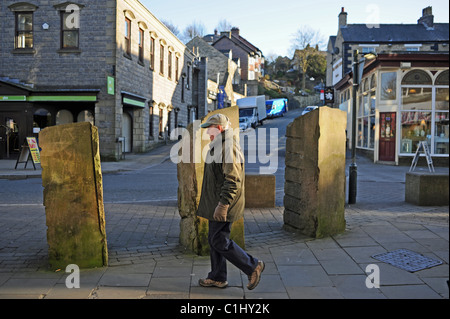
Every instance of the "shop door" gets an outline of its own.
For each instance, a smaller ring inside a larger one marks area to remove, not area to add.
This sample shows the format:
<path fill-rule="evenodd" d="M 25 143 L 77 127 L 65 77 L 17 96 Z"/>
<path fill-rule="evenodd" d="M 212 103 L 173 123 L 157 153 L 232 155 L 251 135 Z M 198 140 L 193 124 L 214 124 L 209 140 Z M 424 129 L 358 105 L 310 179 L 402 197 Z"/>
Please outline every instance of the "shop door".
<path fill-rule="evenodd" d="M 129 153 L 127 152 L 131 152 L 132 148 L 131 146 L 132 144 L 132 119 L 130 115 L 124 111 L 122 119 L 122 135 L 125 139 L 124 144 L 124 152 Z"/>
<path fill-rule="evenodd" d="M 386 113 L 380 113 L 380 131 L 379 154 L 379 161 L 395 161 L 396 139 L 396 112 L 388 112 Z"/>

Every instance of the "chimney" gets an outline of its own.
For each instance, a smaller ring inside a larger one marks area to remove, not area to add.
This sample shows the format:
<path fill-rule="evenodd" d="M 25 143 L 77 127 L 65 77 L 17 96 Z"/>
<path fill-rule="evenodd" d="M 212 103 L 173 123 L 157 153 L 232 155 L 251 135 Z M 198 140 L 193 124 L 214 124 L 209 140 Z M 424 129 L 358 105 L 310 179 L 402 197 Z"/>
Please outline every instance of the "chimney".
<path fill-rule="evenodd" d="M 422 24 L 426 27 L 429 28 L 433 28 L 434 24 L 434 17 L 432 13 L 432 8 L 433 7 L 429 6 L 425 8 L 424 8 L 422 12 L 422 17 L 418 19 L 418 24 Z"/>
<path fill-rule="evenodd" d="M 240 29 L 236 27 L 233 27 L 231 30 L 231 34 L 236 36 L 238 37 L 240 33 Z"/>
<path fill-rule="evenodd" d="M 338 17 L 339 19 L 339 28 L 344 27 L 342 26 L 347 26 L 347 12 L 345 12 L 344 6 L 343 8 L 342 6 L 341 11 Z"/>

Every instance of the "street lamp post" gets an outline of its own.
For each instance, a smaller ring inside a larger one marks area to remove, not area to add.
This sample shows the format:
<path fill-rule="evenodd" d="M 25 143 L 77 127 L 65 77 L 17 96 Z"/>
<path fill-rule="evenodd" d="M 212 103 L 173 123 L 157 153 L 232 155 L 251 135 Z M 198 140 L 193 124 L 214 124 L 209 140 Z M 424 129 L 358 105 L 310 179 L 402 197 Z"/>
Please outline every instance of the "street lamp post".
<path fill-rule="evenodd" d="M 356 204 L 357 186 L 357 175 L 356 152 L 356 126 L 357 96 L 357 91 L 359 87 L 359 78 L 358 74 L 359 68 L 358 69 L 359 64 L 358 57 L 359 53 L 358 50 L 353 50 L 353 78 L 352 101 L 352 134 L 351 143 L 352 147 L 351 154 L 351 158 L 352 160 L 349 169 L 349 193 L 348 204 Z"/>
<path fill-rule="evenodd" d="M 362 77 L 364 69 L 365 61 L 368 59 L 372 59 L 377 57 L 376 53 L 372 52 L 365 54 L 361 60 L 359 60 L 359 51 L 354 49 L 353 54 L 353 61 L 352 65 L 353 79 L 352 102 L 352 150 L 351 154 L 352 156 L 352 160 L 349 169 L 349 193 L 348 204 L 356 204 L 357 186 L 357 175 L 356 152 L 356 146 L 357 114 L 357 93 Z"/>

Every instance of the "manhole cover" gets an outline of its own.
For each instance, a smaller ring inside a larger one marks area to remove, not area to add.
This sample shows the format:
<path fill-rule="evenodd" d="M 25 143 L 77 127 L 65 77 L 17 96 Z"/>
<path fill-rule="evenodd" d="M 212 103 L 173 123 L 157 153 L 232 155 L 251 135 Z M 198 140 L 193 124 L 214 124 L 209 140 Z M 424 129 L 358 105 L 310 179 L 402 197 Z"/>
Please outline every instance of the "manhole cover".
<path fill-rule="evenodd" d="M 442 264 L 442 261 L 426 257 L 418 253 L 405 249 L 399 249 L 394 251 L 376 255 L 373 255 L 372 258 L 376 259 L 383 262 L 387 263 L 410 272 L 414 272 L 425 269 L 430 268 Z"/>

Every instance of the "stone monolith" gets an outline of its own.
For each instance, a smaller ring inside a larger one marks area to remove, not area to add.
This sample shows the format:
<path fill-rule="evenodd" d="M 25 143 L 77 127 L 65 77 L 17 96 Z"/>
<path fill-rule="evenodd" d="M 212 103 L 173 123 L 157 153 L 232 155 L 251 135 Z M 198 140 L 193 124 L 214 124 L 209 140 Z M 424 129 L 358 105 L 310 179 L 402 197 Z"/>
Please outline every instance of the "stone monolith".
<path fill-rule="evenodd" d="M 325 107 L 320 108 L 297 118 L 288 125 L 286 135 L 285 181 L 284 218 L 285 227 L 295 229 L 305 235 L 316 238 L 320 238 L 333 235 L 345 231 L 345 223 L 344 209 L 345 201 L 345 187 L 346 179 L 345 175 L 346 113 L 340 110 Z"/>
<path fill-rule="evenodd" d="M 41 150 L 42 184 L 44 188 L 44 203 L 46 215 L 48 250 L 50 266 L 54 269 L 59 268 L 63 269 L 70 264 L 75 264 L 82 268 L 89 268 L 107 266 L 108 258 L 105 225 L 105 216 L 103 202 L 103 195 L 102 176 L 100 160 L 98 131 L 96 127 L 87 122 L 48 127 L 39 133 L 39 143 Z"/>

